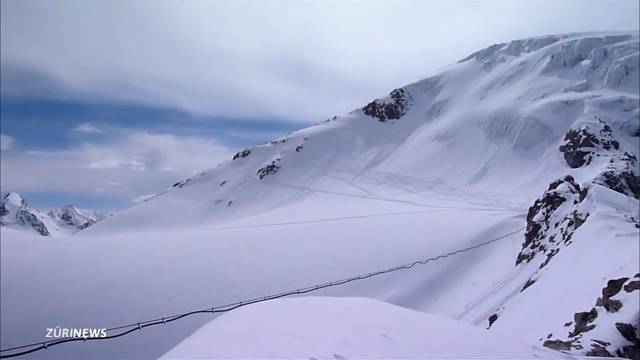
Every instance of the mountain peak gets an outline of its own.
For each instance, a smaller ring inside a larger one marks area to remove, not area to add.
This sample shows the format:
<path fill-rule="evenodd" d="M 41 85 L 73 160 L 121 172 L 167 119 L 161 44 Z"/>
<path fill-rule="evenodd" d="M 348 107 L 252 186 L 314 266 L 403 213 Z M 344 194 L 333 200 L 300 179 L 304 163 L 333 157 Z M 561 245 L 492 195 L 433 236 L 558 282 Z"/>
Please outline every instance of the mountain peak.
<path fill-rule="evenodd" d="M 59 209 L 55 209 L 50 211 L 46 214 L 36 209 L 30 207 L 22 195 L 16 192 L 10 192 L 2 198 L 0 205 L 0 225 L 4 226 L 8 226 L 19 229 L 32 229 L 44 236 L 48 236 L 53 232 L 61 232 L 59 231 L 73 232 L 84 229 L 105 218 L 104 216 L 94 211 L 80 209 L 73 205 L 68 204 Z"/>
<path fill-rule="evenodd" d="M 16 192 L 9 192 L 3 197 L 2 201 L 3 205 L 8 204 L 16 206 L 28 206 L 23 196 L 20 194 Z"/>

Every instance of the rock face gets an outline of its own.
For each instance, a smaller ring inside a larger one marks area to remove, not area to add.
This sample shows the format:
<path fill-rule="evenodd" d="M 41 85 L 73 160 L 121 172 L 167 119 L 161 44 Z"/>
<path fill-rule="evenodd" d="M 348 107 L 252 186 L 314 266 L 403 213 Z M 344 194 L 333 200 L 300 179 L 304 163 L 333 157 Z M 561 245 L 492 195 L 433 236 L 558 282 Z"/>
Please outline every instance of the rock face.
<path fill-rule="evenodd" d="M 0 204 L 0 225 L 5 226 L 11 226 L 27 228 L 32 230 L 43 236 L 50 236 L 50 232 L 42 219 L 46 216 L 37 210 L 31 208 L 20 194 L 16 193 L 9 193 L 4 196 Z"/>
<path fill-rule="evenodd" d="M 548 256 L 539 268 L 544 267 L 560 250 L 559 244 L 569 245 L 574 232 L 589 218 L 590 201 L 586 200 L 589 188 L 595 184 L 600 185 L 624 195 L 640 199 L 640 171 L 636 155 L 623 150 L 621 143 L 617 140 L 615 131 L 599 116 L 595 115 L 577 121 L 575 126 L 567 131 L 559 148 L 568 166 L 575 169 L 592 166 L 596 175 L 590 181 L 579 185 L 571 175 L 550 183 L 548 190 L 528 209 L 525 237 L 522 250 L 517 256 L 516 264 L 527 263 L 540 253 Z"/>
<path fill-rule="evenodd" d="M 535 201 L 528 211 L 527 216 L 527 225 L 525 233 L 525 240 L 516 260 L 516 264 L 527 263 L 539 254 L 547 256 L 541 267 L 546 266 L 551 258 L 560 251 L 560 244 L 569 245 L 574 231 L 584 223 L 589 215 L 582 204 L 586 197 L 588 189 L 582 189 L 570 175 L 551 183 L 543 195 Z"/>
<path fill-rule="evenodd" d="M 374 100 L 362 108 L 362 111 L 367 115 L 376 119 L 381 122 L 400 119 L 404 115 L 405 115 L 411 103 L 412 97 L 405 89 L 401 88 L 392 91 L 387 98 Z"/>
<path fill-rule="evenodd" d="M 85 229 L 99 221 L 103 220 L 106 217 L 94 211 L 79 209 L 71 205 L 66 205 L 60 209 L 52 210 L 46 214 L 38 210 L 31 207 L 19 193 L 9 193 L 5 195 L 0 203 L 0 225 L 22 230 L 27 230 L 34 231 L 43 236 L 50 236 L 55 233 L 61 232 L 73 232 Z"/>
<path fill-rule="evenodd" d="M 613 139 L 613 134 L 611 128 L 599 118 L 596 116 L 594 120 L 576 129 L 572 129 L 568 130 L 559 149 L 562 152 L 567 163 L 572 168 L 577 168 L 590 164 L 594 156 L 599 155 L 599 152 L 610 150 L 618 150 L 620 145 L 618 141 Z"/>
<path fill-rule="evenodd" d="M 610 279 L 602 289 L 602 295 L 598 297 L 593 308 L 586 312 L 578 312 L 573 315 L 574 329 L 568 332 L 567 340 L 555 339 L 544 341 L 543 346 L 558 350 L 567 351 L 575 350 L 582 351 L 587 356 L 611 357 L 615 356 L 636 359 L 640 358 L 640 332 L 638 300 L 640 294 L 640 290 L 635 284 L 640 282 L 640 273 L 632 277 L 626 277 Z M 622 308 L 629 308 L 624 314 L 620 314 Z"/>
<path fill-rule="evenodd" d="M 279 170 L 279 163 L 280 159 L 276 159 L 257 170 L 257 175 L 259 179 L 263 179 L 264 177 L 272 174 L 276 174 Z"/>
<path fill-rule="evenodd" d="M 625 154 L 615 156 L 611 158 L 605 170 L 595 178 L 594 183 L 600 184 L 620 193 L 640 199 L 640 177 L 638 174 L 638 162 L 636 156 L 627 152 L 623 153 Z"/>

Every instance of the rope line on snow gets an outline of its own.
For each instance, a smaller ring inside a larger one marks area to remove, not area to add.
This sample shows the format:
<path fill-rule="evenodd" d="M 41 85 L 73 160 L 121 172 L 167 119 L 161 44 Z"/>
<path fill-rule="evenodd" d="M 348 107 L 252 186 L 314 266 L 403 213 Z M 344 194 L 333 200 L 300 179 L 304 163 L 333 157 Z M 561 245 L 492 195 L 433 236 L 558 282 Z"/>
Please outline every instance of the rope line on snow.
<path fill-rule="evenodd" d="M 400 270 L 410 269 L 417 265 L 422 265 L 455 255 L 482 247 L 510 236 L 524 230 L 524 227 L 511 232 L 466 248 L 456 250 L 436 256 L 377 271 L 342 279 L 296 289 L 252 299 L 221 305 L 214 306 L 206 309 L 197 310 L 179 314 L 170 315 L 150 320 L 128 324 L 106 329 L 107 333 L 119 330 L 128 329 L 128 330 L 104 337 L 67 337 L 54 340 L 38 342 L 25 345 L 17 346 L 0 350 L 0 358 L 9 358 L 24 355 L 46 349 L 49 347 L 71 342 L 82 341 L 108 340 L 124 336 L 138 330 L 148 327 L 168 323 L 193 315 L 203 313 L 209 313 L 213 314 L 227 312 L 247 305 L 276 299 L 288 296 L 303 294 L 329 287 L 338 286 L 355 281 L 362 280 L 388 273 Z M 5 355 L 1 353 L 33 347 L 32 349 Z"/>

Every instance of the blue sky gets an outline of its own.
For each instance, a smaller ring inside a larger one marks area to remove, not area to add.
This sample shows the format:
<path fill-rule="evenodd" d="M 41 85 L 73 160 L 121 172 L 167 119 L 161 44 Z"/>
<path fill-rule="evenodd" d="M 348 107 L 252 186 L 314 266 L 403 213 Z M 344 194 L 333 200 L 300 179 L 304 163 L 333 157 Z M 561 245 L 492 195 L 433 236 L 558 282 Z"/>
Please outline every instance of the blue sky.
<path fill-rule="evenodd" d="M 544 34 L 591 31 L 637 30 L 639 6 L 636 0 L 595 0 L 371 1 L 142 1 L 2 0 L 1 5 L 0 137 L 1 141 L 0 191 L 20 191 L 34 206 L 46 209 L 69 203 L 109 211 L 125 208 L 142 196 L 156 192 L 175 182 L 229 158 L 237 149 L 264 142 L 301 127 L 357 108 L 397 87 L 418 80 L 475 51 L 495 43 Z"/>
<path fill-rule="evenodd" d="M 5 136 L 4 143 L 9 138 L 9 144 L 3 144 L 2 175 L 2 191 L 20 191 L 27 200 L 35 206 L 47 209 L 70 203 L 106 211 L 130 206 L 136 197 L 165 188 L 176 181 L 228 159 L 238 149 L 265 142 L 298 128 L 299 124 L 277 119 L 263 120 L 244 119 L 240 121 L 221 117 L 194 114 L 174 109 L 115 104 L 89 103 L 37 98 L 5 96 L 0 105 L 0 132 Z M 194 158 L 193 152 L 199 152 L 192 162 L 172 157 L 171 152 L 182 157 Z M 30 174 L 31 182 L 13 174 Z M 146 185 L 141 187 L 126 183 L 121 179 Z M 144 141 L 150 149 L 139 149 Z M 185 166 L 176 166 L 173 162 L 178 162 Z"/>

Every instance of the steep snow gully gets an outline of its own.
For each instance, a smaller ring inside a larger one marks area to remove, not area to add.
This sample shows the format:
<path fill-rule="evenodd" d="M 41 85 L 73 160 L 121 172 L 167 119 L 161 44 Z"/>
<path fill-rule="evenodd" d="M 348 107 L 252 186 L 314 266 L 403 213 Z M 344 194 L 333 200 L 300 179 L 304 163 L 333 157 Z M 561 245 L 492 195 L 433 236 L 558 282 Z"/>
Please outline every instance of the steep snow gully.
<path fill-rule="evenodd" d="M 415 83 L 400 88 L 359 108 L 261 145 L 238 151 L 230 160 L 177 183 L 144 202 L 97 223 L 75 235 L 49 240 L 7 227 L 2 227 L 1 310 L 2 349 L 38 341 L 48 326 L 105 327 L 237 301 L 323 283 L 461 249 L 513 232 L 503 240 L 402 272 L 394 272 L 318 291 L 319 298 L 297 298 L 251 305 L 211 320 L 206 317 L 187 317 L 166 326 L 151 327 L 114 340 L 70 343 L 27 355 L 33 358 L 150 357 L 316 357 L 320 358 L 379 357 L 552 357 L 613 356 L 633 358 L 640 357 L 640 202 L 640 157 L 639 41 L 637 33 L 594 33 L 544 36 L 494 45 Z M 410 315 L 412 325 L 448 347 L 423 346 L 402 327 Z M 309 317 L 305 327 L 287 320 L 291 312 Z M 326 330 L 332 326 L 325 319 L 352 330 L 347 334 Z M 253 329 L 240 341 L 224 334 Z M 498 338 L 519 345 L 499 347 Z M 343 297 L 369 297 L 380 301 L 352 300 Z M 210 347 L 219 340 L 228 346 Z"/>

